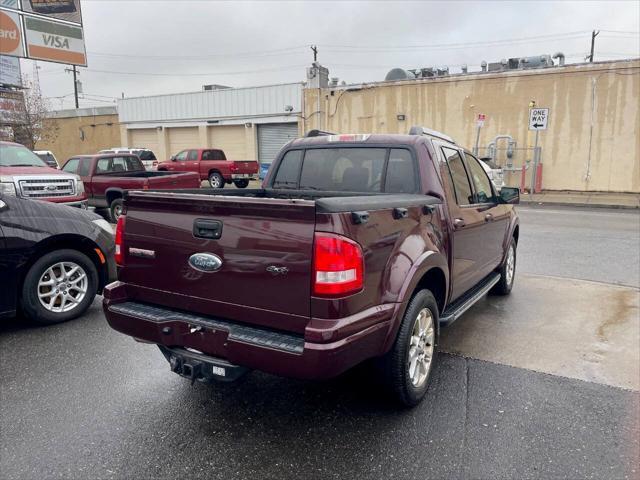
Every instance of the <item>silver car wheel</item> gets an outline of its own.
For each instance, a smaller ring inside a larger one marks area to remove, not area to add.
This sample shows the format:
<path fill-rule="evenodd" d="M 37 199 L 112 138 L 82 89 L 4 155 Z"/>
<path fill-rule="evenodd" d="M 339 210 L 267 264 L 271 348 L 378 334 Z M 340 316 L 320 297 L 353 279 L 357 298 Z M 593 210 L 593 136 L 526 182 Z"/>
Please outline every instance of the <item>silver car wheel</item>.
<path fill-rule="evenodd" d="M 210 178 L 210 186 L 213 188 L 220 188 L 221 184 L 220 177 L 216 175 L 212 175 Z"/>
<path fill-rule="evenodd" d="M 59 262 L 47 268 L 40 278 L 38 284 L 38 298 L 43 307 L 47 310 L 56 313 L 61 313 L 70 311 L 77 307 L 85 297 L 88 287 L 88 278 L 84 269 L 79 265 L 73 262 Z"/>
<path fill-rule="evenodd" d="M 435 346 L 435 332 L 433 315 L 428 308 L 423 308 L 418 314 L 414 322 L 409 345 L 407 366 L 409 376 L 414 387 L 419 388 L 424 384 L 429 374 Z"/>
<path fill-rule="evenodd" d="M 514 277 L 515 269 L 515 249 L 513 244 L 510 244 L 507 256 L 507 260 L 505 272 L 506 276 L 506 281 L 507 285 L 511 285 Z"/>

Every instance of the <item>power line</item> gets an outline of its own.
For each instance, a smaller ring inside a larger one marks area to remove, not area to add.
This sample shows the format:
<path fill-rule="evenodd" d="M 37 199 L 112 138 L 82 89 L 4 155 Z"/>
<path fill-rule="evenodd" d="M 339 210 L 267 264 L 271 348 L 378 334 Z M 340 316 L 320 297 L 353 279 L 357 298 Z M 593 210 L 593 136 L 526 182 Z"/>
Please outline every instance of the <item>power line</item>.
<path fill-rule="evenodd" d="M 308 65 L 304 64 L 301 64 L 299 65 L 295 65 L 272 67 L 261 69 L 238 71 L 191 73 L 168 73 L 146 72 L 118 71 L 91 69 L 84 70 L 83 73 L 94 73 L 113 74 L 138 76 L 136 75 L 149 76 L 176 77 L 195 77 L 199 76 L 234 75 L 275 71 L 299 69 Z"/>

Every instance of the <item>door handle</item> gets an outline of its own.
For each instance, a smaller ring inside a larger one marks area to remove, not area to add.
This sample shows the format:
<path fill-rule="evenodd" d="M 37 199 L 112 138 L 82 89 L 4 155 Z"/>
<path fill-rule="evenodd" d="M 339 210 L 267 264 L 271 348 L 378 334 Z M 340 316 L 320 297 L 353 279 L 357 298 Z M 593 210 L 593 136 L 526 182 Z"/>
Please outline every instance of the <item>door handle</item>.
<path fill-rule="evenodd" d="M 485 222 L 489 222 L 493 221 L 493 215 L 489 213 L 487 214 L 486 214 L 484 218 Z"/>
<path fill-rule="evenodd" d="M 206 219 L 195 219 L 193 227 L 193 233 L 194 237 L 200 238 L 211 239 L 219 239 L 221 236 L 223 227 L 223 223 L 221 221 Z"/>
<path fill-rule="evenodd" d="M 461 218 L 455 218 L 453 222 L 455 230 L 465 226 L 466 224 L 466 222 Z"/>

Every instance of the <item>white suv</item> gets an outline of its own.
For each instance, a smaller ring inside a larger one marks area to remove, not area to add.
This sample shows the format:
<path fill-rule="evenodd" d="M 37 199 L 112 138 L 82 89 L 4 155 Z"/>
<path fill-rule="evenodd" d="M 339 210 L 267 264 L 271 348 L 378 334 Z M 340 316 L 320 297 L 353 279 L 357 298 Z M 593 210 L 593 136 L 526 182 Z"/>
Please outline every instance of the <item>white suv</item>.
<path fill-rule="evenodd" d="M 144 148 L 113 147 L 113 148 L 102 150 L 97 153 L 101 154 L 120 153 L 124 153 L 133 154 L 139 157 L 143 164 L 146 170 L 152 171 L 157 170 L 158 162 L 155 155 L 151 150 Z"/>

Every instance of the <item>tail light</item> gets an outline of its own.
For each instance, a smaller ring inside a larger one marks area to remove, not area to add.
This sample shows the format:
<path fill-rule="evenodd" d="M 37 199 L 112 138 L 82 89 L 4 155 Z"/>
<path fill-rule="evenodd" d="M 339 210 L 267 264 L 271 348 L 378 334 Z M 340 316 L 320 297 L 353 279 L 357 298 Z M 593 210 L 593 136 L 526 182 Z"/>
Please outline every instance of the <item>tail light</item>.
<path fill-rule="evenodd" d="M 316 233 L 314 241 L 313 278 L 313 292 L 314 296 L 331 297 L 340 297 L 359 292 L 363 287 L 364 262 L 362 249 L 359 244 L 347 238 L 327 233 Z"/>
<path fill-rule="evenodd" d="M 124 235 L 126 220 L 126 215 L 121 215 L 118 219 L 115 234 L 115 261 L 118 266 L 124 266 L 125 260 L 125 252 Z"/>
<path fill-rule="evenodd" d="M 240 169 L 238 165 L 234 163 L 233 162 L 230 166 L 230 171 L 232 172 L 236 172 Z"/>

